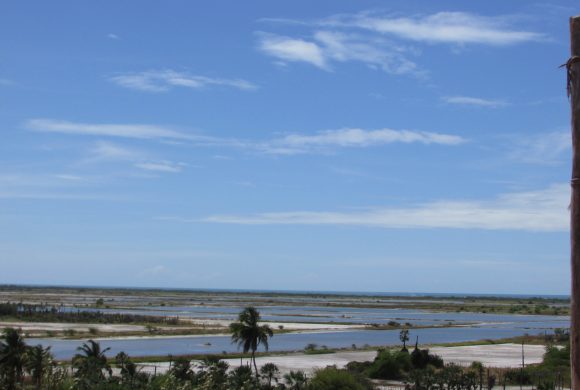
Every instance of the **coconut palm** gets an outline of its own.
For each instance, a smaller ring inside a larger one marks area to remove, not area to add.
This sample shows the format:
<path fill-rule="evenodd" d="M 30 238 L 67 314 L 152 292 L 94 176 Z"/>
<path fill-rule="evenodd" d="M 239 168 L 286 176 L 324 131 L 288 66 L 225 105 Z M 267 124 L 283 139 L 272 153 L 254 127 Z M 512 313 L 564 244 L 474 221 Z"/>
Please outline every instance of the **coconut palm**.
<path fill-rule="evenodd" d="M 130 358 L 125 352 L 119 352 L 115 357 L 116 366 L 120 368 L 122 383 L 128 383 L 132 389 L 134 383 L 138 378 L 140 371 L 137 366 Z"/>
<path fill-rule="evenodd" d="M 16 388 L 16 384 L 21 382 L 23 378 L 23 369 L 27 347 L 19 331 L 12 328 L 6 328 L 4 331 L 3 336 L 0 342 L 0 371 L 3 375 L 5 380 L 5 385 L 7 390 L 12 390 Z"/>
<path fill-rule="evenodd" d="M 276 376 L 280 371 L 278 367 L 273 363 L 265 363 L 260 369 L 260 374 L 261 372 L 263 379 L 264 377 L 267 381 L 267 388 L 270 389 L 272 388 L 272 381 L 278 382 L 278 378 Z"/>
<path fill-rule="evenodd" d="M 30 348 L 26 351 L 25 361 L 25 367 L 27 371 L 31 376 L 35 385 L 36 389 L 41 389 L 44 376 L 50 370 L 53 363 L 53 357 L 50 351 L 50 347 L 43 348 L 41 344 Z"/>
<path fill-rule="evenodd" d="M 302 390 L 306 388 L 307 382 L 307 377 L 303 371 L 291 371 L 283 376 L 290 390 Z"/>
<path fill-rule="evenodd" d="M 267 325 L 259 325 L 260 313 L 253 307 L 247 307 L 239 314 L 238 321 L 239 322 L 231 323 L 229 327 L 232 334 L 231 338 L 233 343 L 234 342 L 238 344 L 238 348 L 242 347 L 244 354 L 251 350 L 251 358 L 255 371 L 256 376 L 258 376 L 258 371 L 255 358 L 255 353 L 259 345 L 263 345 L 266 350 L 268 350 L 268 338 L 273 337 L 273 330 Z"/>
<path fill-rule="evenodd" d="M 407 329 L 403 329 L 400 331 L 399 338 L 403 344 L 402 352 L 408 352 L 407 348 L 406 347 L 406 342 L 409 341 L 409 330 Z"/>
<path fill-rule="evenodd" d="M 111 375 L 113 374 L 110 366 L 107 361 L 105 354 L 110 348 L 106 348 L 102 350 L 99 343 L 92 340 L 87 340 L 89 341 L 76 349 L 81 353 L 77 353 L 73 358 L 72 362 L 73 366 L 76 370 L 74 374 L 77 387 L 83 389 L 89 389 L 98 383 L 102 383 L 105 379 L 104 371 Z"/>

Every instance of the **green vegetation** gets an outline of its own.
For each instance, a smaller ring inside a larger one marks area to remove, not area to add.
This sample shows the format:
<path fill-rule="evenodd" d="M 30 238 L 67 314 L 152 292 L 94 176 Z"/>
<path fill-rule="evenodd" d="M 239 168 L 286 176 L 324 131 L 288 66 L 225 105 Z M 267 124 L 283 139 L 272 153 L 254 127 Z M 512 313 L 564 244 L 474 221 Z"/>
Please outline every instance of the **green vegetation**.
<path fill-rule="evenodd" d="M 81 390 L 89 390 L 97 386 L 105 381 L 106 377 L 105 375 L 112 376 L 112 370 L 105 355 L 108 349 L 101 350 L 100 344 L 92 340 L 90 340 L 78 348 L 79 352 L 72 360 L 72 365 L 75 370 L 73 375 L 75 382 L 75 388 Z"/>
<path fill-rule="evenodd" d="M 311 343 L 304 348 L 304 353 L 308 355 L 312 355 L 325 354 L 334 353 L 337 351 L 334 349 L 330 349 L 325 345 L 320 346 L 320 348 L 317 344 Z"/>
<path fill-rule="evenodd" d="M 379 350 L 373 362 L 350 362 L 346 367 L 348 371 L 366 377 L 375 379 L 404 381 L 407 389 L 416 390 L 440 390 L 444 389 L 467 390 L 472 390 L 483 387 L 491 389 L 497 384 L 514 386 L 520 384 L 533 387 L 542 390 L 553 390 L 566 387 L 570 380 L 570 367 L 569 358 L 570 354 L 569 337 L 566 331 L 560 331 L 549 337 L 551 342 L 558 342 L 564 345 L 548 344 L 541 364 L 529 365 L 524 368 L 486 368 L 479 362 L 474 362 L 468 368 L 452 364 L 445 364 L 439 356 L 430 354 L 428 349 L 419 349 L 417 342 L 414 349 L 411 353 L 405 350 Z"/>
<path fill-rule="evenodd" d="M 98 311 L 85 311 L 81 310 L 73 311 L 66 311 L 61 307 L 39 304 L 9 303 L 0 303 L 0 320 L 4 321 L 11 320 L 15 320 L 35 322 L 54 322 L 77 323 L 128 324 L 160 324 L 175 325 L 179 324 L 179 319 L 175 317 L 160 317 L 143 315 L 116 313 L 105 313 Z"/>
<path fill-rule="evenodd" d="M 27 346 L 19 332 L 13 329 L 5 329 L 0 344 L 0 388 L 10 390 L 38 389 L 47 390 L 207 390 L 262 390 L 285 389 L 306 389 L 306 376 L 301 372 L 293 372 L 282 380 L 279 376 L 279 368 L 270 363 L 263 366 L 259 375 L 253 375 L 252 370 L 249 366 L 243 365 L 228 371 L 228 364 L 215 357 L 207 357 L 194 367 L 189 359 L 182 358 L 175 360 L 167 374 L 151 375 L 141 372 L 129 356 L 122 352 L 116 355 L 114 362 L 117 374 L 113 374 L 113 364 L 104 356 L 108 349 L 101 349 L 100 343 L 90 340 L 82 345 L 71 362 L 72 374 L 67 370 L 65 364 L 58 365 L 54 360 L 48 348 Z M 321 380 L 325 378 L 329 375 L 322 375 Z"/>
<path fill-rule="evenodd" d="M 190 358 L 181 357 L 174 360 L 168 372 L 160 375 L 151 375 L 140 371 L 134 360 L 124 353 L 117 354 L 114 359 L 107 359 L 98 342 L 90 340 L 82 345 L 71 362 L 55 363 L 49 348 L 26 345 L 19 331 L 5 328 L 0 344 L 0 388 L 9 390 L 26 389 L 71 390 L 105 389 L 120 390 L 167 390 L 171 389 L 192 390 L 253 390 L 296 389 L 302 390 L 349 389 L 359 390 L 372 389 L 368 379 L 383 379 L 404 381 L 407 389 L 418 390 L 474 390 L 481 386 L 491 388 L 497 385 L 531 385 L 540 390 L 554 390 L 569 384 L 569 345 L 566 331 L 557 332 L 551 341 L 565 344 L 561 346 L 548 345 L 542 363 L 521 369 L 490 369 L 475 361 L 469 368 L 450 364 L 444 365 L 443 360 L 426 349 L 420 349 L 417 342 L 412 352 L 393 349 L 379 350 L 373 362 L 350 362 L 345 370 L 331 367 L 316 371 L 309 380 L 302 371 L 293 371 L 280 378 L 280 372 L 277 366 L 271 363 L 264 365 L 256 374 L 247 363 L 233 368 L 216 356 L 206 357 L 194 366 Z"/>
<path fill-rule="evenodd" d="M 347 370 L 339 369 L 335 367 L 328 367 L 316 371 L 310 381 L 307 387 L 308 390 L 334 390 L 338 389 L 343 390 L 371 390 L 375 388 L 368 380 L 361 375 L 356 374 Z"/>
<path fill-rule="evenodd" d="M 18 331 L 14 329 L 6 329 L 3 336 L 3 341 L 0 345 L 0 372 L 2 375 L 2 383 L 7 390 L 13 390 L 16 388 L 16 384 L 22 382 L 25 360 L 27 349 L 23 339 Z"/>

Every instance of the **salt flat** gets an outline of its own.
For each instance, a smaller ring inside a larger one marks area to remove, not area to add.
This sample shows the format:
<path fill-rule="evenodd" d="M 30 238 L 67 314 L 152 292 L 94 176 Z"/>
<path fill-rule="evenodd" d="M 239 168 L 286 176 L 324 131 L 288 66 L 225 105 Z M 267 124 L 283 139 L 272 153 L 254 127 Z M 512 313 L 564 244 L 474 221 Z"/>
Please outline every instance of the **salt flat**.
<path fill-rule="evenodd" d="M 486 366 L 505 367 L 517 367 L 521 366 L 522 360 L 522 348 L 521 344 L 513 344 L 508 344 L 483 345 L 471 346 L 447 347 L 435 347 L 431 349 L 432 353 L 439 355 L 443 358 L 445 362 L 451 362 L 462 365 L 467 365 L 474 361 L 478 361 Z M 546 348 L 542 345 L 524 345 L 524 356 L 525 364 L 535 364 L 541 362 Z"/>

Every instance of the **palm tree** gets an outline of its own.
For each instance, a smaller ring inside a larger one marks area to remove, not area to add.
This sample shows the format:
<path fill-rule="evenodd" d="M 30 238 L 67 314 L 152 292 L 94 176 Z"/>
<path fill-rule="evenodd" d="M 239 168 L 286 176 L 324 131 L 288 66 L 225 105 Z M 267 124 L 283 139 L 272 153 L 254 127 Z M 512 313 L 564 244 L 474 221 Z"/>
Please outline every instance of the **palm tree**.
<path fill-rule="evenodd" d="M 0 368 L 4 373 L 6 381 L 6 390 L 12 390 L 16 388 L 16 384 L 22 381 L 23 377 L 23 370 L 26 351 L 27 347 L 19 331 L 12 328 L 5 328 L 3 334 L 2 341 L 0 341 Z"/>
<path fill-rule="evenodd" d="M 280 371 L 278 367 L 273 363 L 267 363 L 261 367 L 260 372 L 264 378 L 266 378 L 268 382 L 268 389 L 272 389 L 272 381 L 278 382 L 278 378 L 276 376 L 279 372 Z"/>
<path fill-rule="evenodd" d="M 234 342 L 238 344 L 238 348 L 242 346 L 244 354 L 251 350 L 251 359 L 253 363 L 256 375 L 256 378 L 258 375 L 258 371 L 255 358 L 255 353 L 259 345 L 263 345 L 266 350 L 268 350 L 268 338 L 273 336 L 273 332 L 269 325 L 259 325 L 260 315 L 256 308 L 252 307 L 246 307 L 239 315 L 238 322 L 231 323 L 229 327 L 232 334 L 231 338 L 233 343 Z"/>
<path fill-rule="evenodd" d="M 307 377 L 303 371 L 291 371 L 283 376 L 290 389 L 291 390 L 302 390 L 306 388 L 307 382 Z"/>
<path fill-rule="evenodd" d="M 402 329 L 400 332 L 399 338 L 403 344 L 402 352 L 408 352 L 407 348 L 406 347 L 406 342 L 409 341 L 409 330 L 407 329 Z"/>
<path fill-rule="evenodd" d="M 41 389 L 44 376 L 51 367 L 53 363 L 53 357 L 50 351 L 50 346 L 43 349 L 42 345 L 36 345 L 38 346 L 28 348 L 25 358 L 25 368 L 30 374 L 37 389 Z"/>
<path fill-rule="evenodd" d="M 110 348 L 103 349 L 102 351 L 99 343 L 92 340 L 87 340 L 89 341 L 76 349 L 81 353 L 76 354 L 73 358 L 72 362 L 73 366 L 76 370 L 74 375 L 76 380 L 77 386 L 82 389 L 90 389 L 95 385 L 104 381 L 105 377 L 103 371 L 105 371 L 112 375 L 112 371 L 110 366 L 107 361 L 105 354 Z"/>
<path fill-rule="evenodd" d="M 131 388 L 133 388 L 133 384 L 138 375 L 140 371 L 138 370 L 136 365 L 125 352 L 121 351 L 115 356 L 115 360 L 117 367 L 120 367 L 120 371 L 122 382 L 124 384 L 128 382 Z"/>

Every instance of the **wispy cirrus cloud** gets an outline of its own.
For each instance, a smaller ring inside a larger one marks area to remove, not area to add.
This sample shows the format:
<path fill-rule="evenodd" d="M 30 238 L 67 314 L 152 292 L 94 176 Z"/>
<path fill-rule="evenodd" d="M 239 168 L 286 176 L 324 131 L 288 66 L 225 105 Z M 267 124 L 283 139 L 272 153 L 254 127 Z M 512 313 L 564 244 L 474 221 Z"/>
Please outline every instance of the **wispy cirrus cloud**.
<path fill-rule="evenodd" d="M 509 103 L 504 100 L 492 99 L 486 99 L 477 97 L 467 96 L 448 96 L 441 99 L 446 103 L 455 105 L 470 106 L 480 107 L 495 108 L 506 107 Z"/>
<path fill-rule="evenodd" d="M 569 157 L 569 153 L 571 149 L 571 136 L 570 131 L 553 131 L 544 133 L 531 135 L 527 134 L 513 139 L 512 144 L 512 148 L 508 154 L 509 158 L 518 162 L 529 164 L 554 165 L 563 163 L 565 158 Z"/>
<path fill-rule="evenodd" d="M 419 42 L 457 44 L 481 44 L 499 46 L 511 45 L 534 41 L 542 41 L 548 39 L 544 34 L 520 29 L 513 26 L 513 18 L 506 16 L 485 16 L 463 12 L 440 12 L 428 15 L 421 15 L 409 17 L 399 17 L 375 13 L 364 12 L 359 14 L 349 15 L 339 15 L 328 18 L 319 23 L 330 27 L 353 28 L 363 29 L 376 33 L 390 35 L 403 39 Z"/>
<path fill-rule="evenodd" d="M 410 60 L 404 55 L 405 49 L 401 47 L 396 47 L 391 43 L 379 37 L 373 39 L 357 34 L 323 30 L 314 32 L 312 38 L 307 39 L 290 37 L 267 33 L 261 33 L 257 34 L 259 42 L 258 46 L 261 51 L 283 62 L 301 62 L 308 63 L 326 71 L 332 71 L 332 63 L 355 62 L 360 62 L 372 68 L 382 70 L 388 73 L 400 74 L 411 73 L 421 74 L 414 62 Z"/>
<path fill-rule="evenodd" d="M 123 161 L 132 163 L 132 166 L 141 170 L 162 173 L 177 173 L 182 171 L 186 164 L 164 160 L 155 159 L 147 153 L 137 149 L 110 142 L 102 141 L 98 141 L 90 151 L 90 157 L 83 162 L 88 163 L 113 162 Z"/>
<path fill-rule="evenodd" d="M 173 173 L 177 173 L 182 171 L 186 164 L 182 163 L 176 163 L 171 161 L 165 160 L 160 161 L 149 161 L 139 162 L 133 165 L 138 168 L 149 171 L 158 172 Z"/>
<path fill-rule="evenodd" d="M 373 12 L 363 12 L 355 14 L 343 14 L 312 21 L 301 21 L 270 18 L 261 20 L 275 25 L 282 23 L 296 26 L 307 31 L 295 36 L 261 32 L 257 34 L 259 50 L 283 63 L 290 62 L 301 62 L 310 64 L 324 70 L 332 70 L 333 64 L 343 62 L 360 62 L 372 68 L 379 69 L 392 74 L 410 74 L 422 77 L 427 74 L 413 59 L 419 51 L 416 46 L 421 43 L 434 44 L 461 45 L 476 44 L 494 46 L 506 46 L 532 42 L 544 41 L 548 39 L 544 34 L 517 28 L 513 25 L 516 18 L 508 16 L 485 16 L 463 12 L 441 12 L 428 15 L 418 15 L 402 17 L 389 14 Z"/>
<path fill-rule="evenodd" d="M 411 144 L 412 143 L 427 144 L 450 145 L 458 145 L 467 141 L 461 136 L 430 132 L 407 130 L 395 130 L 386 128 L 374 130 L 368 130 L 357 128 L 345 128 L 345 129 L 321 131 L 314 134 L 289 134 L 281 138 L 272 141 L 264 146 L 265 150 L 270 153 L 285 154 L 312 153 L 322 149 L 341 148 L 357 148 L 377 146 L 395 143 Z"/>
<path fill-rule="evenodd" d="M 349 128 L 320 131 L 312 134 L 296 133 L 290 133 L 281 137 L 263 140 L 239 139 L 186 134 L 163 126 L 135 124 L 96 124 L 47 119 L 32 119 L 25 122 L 25 127 L 33 131 L 104 137 L 145 139 L 166 141 L 171 140 L 182 141 L 187 144 L 195 146 L 230 148 L 250 150 L 271 154 L 288 155 L 306 153 L 316 153 L 341 148 L 357 148 L 378 146 L 396 143 L 411 144 L 458 145 L 468 141 L 464 138 L 457 135 L 417 130 L 373 129 Z M 98 141 L 93 151 L 94 157 L 105 159 L 119 159 L 134 160 L 140 157 L 136 151 L 110 142 Z"/>
<path fill-rule="evenodd" d="M 322 69 L 329 70 L 328 64 L 322 49 L 319 45 L 311 41 L 272 34 L 259 33 L 259 49 L 265 53 L 284 61 L 297 62 L 305 62 Z"/>
<path fill-rule="evenodd" d="M 112 124 L 71 122 L 71 121 L 48 119 L 30 119 L 24 123 L 25 128 L 33 131 L 51 133 L 59 133 L 75 135 L 103 136 L 114 137 L 144 139 L 162 139 L 185 140 L 191 140 L 200 138 L 200 137 L 179 132 L 168 127 L 152 125 L 136 124 Z"/>
<path fill-rule="evenodd" d="M 436 228 L 459 229 L 548 231 L 567 231 L 569 227 L 569 214 L 567 208 L 569 203 L 570 191 L 568 184 L 556 184 L 541 190 L 503 194 L 492 200 L 466 201 L 446 200 L 404 207 L 395 207 L 377 208 L 354 212 L 328 211 L 306 211 L 272 212 L 247 215 L 212 215 L 204 218 L 191 220 L 172 218 L 186 222 L 206 222 L 228 224 L 255 225 L 319 225 L 342 226 L 359 226 L 394 229 L 432 229 Z"/>
<path fill-rule="evenodd" d="M 256 90 L 258 86 L 244 79 L 233 79 L 215 78 L 191 74 L 168 69 L 169 70 L 154 70 L 139 72 L 121 74 L 107 78 L 112 82 L 120 86 L 131 89 L 149 92 L 167 92 L 174 88 L 179 87 L 200 90 L 212 86 L 217 86 L 228 87 L 243 90 Z"/>
<path fill-rule="evenodd" d="M 98 141 L 90 151 L 90 157 L 85 161 L 87 162 L 114 161 L 132 161 L 142 159 L 144 155 L 141 151 L 114 143 L 110 142 Z"/>

